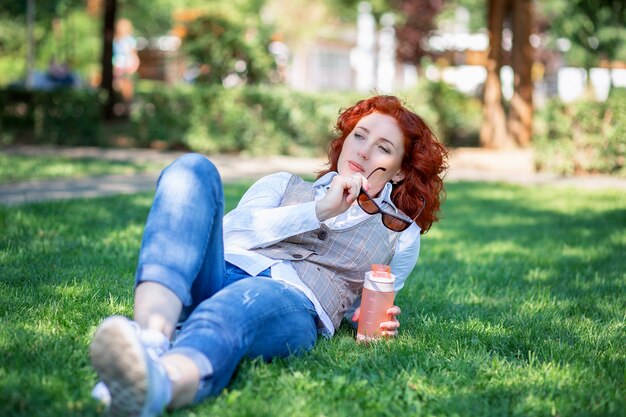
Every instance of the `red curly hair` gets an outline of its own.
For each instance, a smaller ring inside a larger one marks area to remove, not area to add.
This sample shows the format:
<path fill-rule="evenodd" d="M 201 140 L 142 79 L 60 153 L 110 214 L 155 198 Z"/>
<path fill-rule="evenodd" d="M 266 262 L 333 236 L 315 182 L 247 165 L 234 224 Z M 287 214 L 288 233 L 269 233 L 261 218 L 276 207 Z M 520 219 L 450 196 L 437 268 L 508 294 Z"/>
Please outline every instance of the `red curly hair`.
<path fill-rule="evenodd" d="M 359 120 L 366 115 L 376 112 L 393 117 L 396 121 L 404 136 L 404 156 L 401 166 L 405 178 L 393 187 L 391 198 L 395 205 L 410 217 L 415 218 L 422 206 L 420 196 L 424 198 L 425 204 L 424 210 L 415 221 L 421 227 L 421 233 L 426 233 L 437 219 L 444 192 L 442 175 L 447 168 L 447 150 L 436 138 L 434 134 L 421 117 L 405 107 L 397 97 L 393 96 L 378 95 L 358 102 L 353 106 L 341 112 L 334 129 L 340 134 L 330 144 L 328 153 L 329 163 L 329 168 L 319 172 L 318 178 L 331 171 L 337 171 L 337 164 L 345 139 L 354 129 Z"/>

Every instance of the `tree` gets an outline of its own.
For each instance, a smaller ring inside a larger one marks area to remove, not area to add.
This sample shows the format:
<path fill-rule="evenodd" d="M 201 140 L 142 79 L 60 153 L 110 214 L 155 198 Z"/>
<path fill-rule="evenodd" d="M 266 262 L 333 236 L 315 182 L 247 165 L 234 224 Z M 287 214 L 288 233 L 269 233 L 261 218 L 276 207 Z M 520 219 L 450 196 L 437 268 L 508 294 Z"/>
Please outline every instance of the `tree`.
<path fill-rule="evenodd" d="M 396 34 L 398 41 L 398 47 L 397 54 L 399 59 L 419 65 L 422 58 L 430 54 L 424 46 L 429 35 L 435 28 L 435 18 L 442 9 L 444 5 L 444 0 L 390 0 L 390 4 L 399 12 L 401 20 L 396 30 Z"/>
<path fill-rule="evenodd" d="M 396 13 L 397 22 L 396 27 L 396 35 L 398 43 L 397 54 L 399 60 L 419 65 L 422 57 L 431 55 L 425 46 L 428 36 L 436 28 L 436 17 L 443 10 L 446 0 L 370 0 L 369 2 L 372 6 L 372 12 L 378 20 L 385 13 L 391 11 Z M 336 13 L 339 18 L 353 22 L 356 18 L 358 5 L 362 0 L 325 0 L 329 8 Z M 474 0 L 462 0 L 466 1 L 476 1 Z"/>
<path fill-rule="evenodd" d="M 115 27 L 117 8 L 117 0 L 105 0 L 103 13 L 102 48 L 102 56 L 101 65 L 102 69 L 101 84 L 101 88 L 107 92 L 107 98 L 104 107 L 104 115 L 105 119 L 112 119 L 114 115 L 113 108 L 115 103 L 115 99 L 113 81 L 113 42 Z"/>
<path fill-rule="evenodd" d="M 343 0 L 339 2 L 324 1 L 320 2 L 312 2 L 308 0 L 267 0 L 263 13 L 275 29 L 278 36 L 288 41 L 290 47 L 296 49 L 302 44 L 307 42 L 317 34 L 321 26 L 338 26 L 343 20 L 354 22 L 357 15 L 356 2 L 352 5 L 342 3 L 350 0 Z"/>
<path fill-rule="evenodd" d="M 502 148 L 510 145 L 510 139 L 507 132 L 506 125 L 506 117 L 502 100 L 502 94 L 500 76 L 500 72 L 502 65 L 502 35 L 504 18 L 506 9 L 504 1 L 498 0 L 488 0 L 488 19 L 489 47 L 486 67 L 487 75 L 483 92 L 483 121 L 480 132 L 480 142 L 483 147 L 494 148 Z"/>
<path fill-rule="evenodd" d="M 377 20 L 385 13 L 395 10 L 395 6 L 391 3 L 395 0 L 325 0 L 322 2 L 334 16 L 343 21 L 354 22 L 357 16 L 359 3 L 366 1 L 371 4 L 373 14 Z"/>
<path fill-rule="evenodd" d="M 227 77 L 238 82 L 256 83 L 267 80 L 274 67 L 274 61 L 268 49 L 271 41 L 271 34 L 270 29 L 250 17 L 247 21 L 235 13 L 224 10 L 214 10 L 209 12 L 205 12 L 188 23 L 186 29 L 183 45 L 184 51 L 200 69 L 197 81 L 211 83 L 222 84 Z"/>
<path fill-rule="evenodd" d="M 482 146 L 492 148 L 502 148 L 516 146 L 529 146 L 532 135 L 532 121 L 533 109 L 532 96 L 533 88 L 531 76 L 531 71 L 534 58 L 534 53 L 530 40 L 533 24 L 532 0 L 487 0 L 488 17 L 489 49 L 486 67 L 487 71 L 487 79 L 484 87 L 483 104 L 483 123 L 480 134 L 480 141 Z M 514 74 L 514 92 L 511 102 L 511 107 L 507 117 L 502 101 L 500 74 L 503 60 L 502 37 L 504 23 L 507 18 L 511 25 L 513 34 L 512 53 L 512 66 Z"/>
<path fill-rule="evenodd" d="M 587 69 L 599 65 L 601 61 L 605 61 L 611 69 L 612 64 L 618 61 L 626 61 L 626 25 L 626 3 L 622 0 L 552 0 L 548 2 L 538 2 L 538 13 L 547 32 L 550 36 L 550 46 L 555 47 L 556 40 L 561 39 L 567 40 L 569 45 L 564 52 L 565 61 L 570 65 L 583 67 Z"/>
<path fill-rule="evenodd" d="M 485 0 L 446 0 L 443 8 L 436 18 L 438 26 L 442 21 L 454 21 L 458 7 L 464 8 L 469 14 L 469 18 L 468 27 L 471 33 L 482 30 L 487 26 L 486 21 L 485 4 Z"/>
<path fill-rule="evenodd" d="M 530 43 L 531 27 L 533 20 L 532 0 L 513 0 L 511 8 L 513 34 L 512 55 L 512 66 L 514 74 L 514 90 L 507 121 L 507 127 L 514 143 L 524 147 L 530 144 L 532 136 L 533 104 L 533 85 L 531 73 L 534 60 L 534 50 Z"/>
<path fill-rule="evenodd" d="M 37 23 L 41 24 L 43 28 L 49 28 L 51 22 L 54 18 L 65 14 L 69 10 L 78 7 L 83 7 L 84 0 L 46 0 L 46 1 L 36 1 L 36 19 Z M 27 1 L 4 0 L 0 0 L 0 17 L 8 17 L 16 19 L 22 19 L 26 16 L 27 10 Z"/>
<path fill-rule="evenodd" d="M 82 0 L 49 0 L 44 2 L 32 0 L 26 1 L 0 0 L 0 66 L 1 78 L 5 81 L 12 81 L 25 75 L 29 79 L 35 66 L 37 55 L 37 48 L 42 41 L 49 38 L 53 29 L 53 21 L 59 17 L 66 15 L 80 4 Z"/>

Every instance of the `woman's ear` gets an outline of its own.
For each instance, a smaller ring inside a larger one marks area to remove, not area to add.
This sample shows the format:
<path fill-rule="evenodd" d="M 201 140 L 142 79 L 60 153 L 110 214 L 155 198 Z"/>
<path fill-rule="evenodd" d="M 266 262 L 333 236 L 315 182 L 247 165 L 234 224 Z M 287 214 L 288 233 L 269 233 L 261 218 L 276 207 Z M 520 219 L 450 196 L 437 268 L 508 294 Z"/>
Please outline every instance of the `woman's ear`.
<path fill-rule="evenodd" d="M 402 170 L 399 170 L 391 179 L 393 183 L 397 183 L 403 180 L 406 176 Z"/>

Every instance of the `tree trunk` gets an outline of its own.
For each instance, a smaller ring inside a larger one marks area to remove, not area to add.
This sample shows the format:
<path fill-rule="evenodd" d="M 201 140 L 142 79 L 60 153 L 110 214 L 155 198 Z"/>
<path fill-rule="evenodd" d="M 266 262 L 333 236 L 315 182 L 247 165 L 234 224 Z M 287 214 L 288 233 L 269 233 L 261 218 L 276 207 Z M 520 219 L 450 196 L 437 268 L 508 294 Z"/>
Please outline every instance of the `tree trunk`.
<path fill-rule="evenodd" d="M 508 130 L 515 143 L 524 147 L 529 146 L 532 138 L 533 100 L 532 101 L 533 87 L 531 71 L 534 60 L 534 52 L 529 39 L 531 34 L 533 21 L 532 0 L 513 0 L 513 30 L 512 65 L 514 74 L 514 90 L 508 120 Z"/>
<path fill-rule="evenodd" d="M 26 87 L 30 90 L 33 86 L 35 51 L 35 37 L 34 33 L 35 29 L 35 0 L 27 0 L 27 44 L 26 67 Z"/>
<path fill-rule="evenodd" d="M 480 140 L 481 146 L 488 148 L 500 148 L 509 147 L 511 143 L 506 127 L 506 117 L 502 102 L 502 97 L 500 75 L 500 71 L 502 64 L 502 34 L 503 24 L 506 7 L 506 1 L 500 0 L 488 0 L 488 15 L 489 49 L 486 67 L 487 72 L 487 76 L 484 87 L 483 98 L 483 120 L 480 132 Z"/>
<path fill-rule="evenodd" d="M 107 93 L 107 98 L 104 107 L 104 115 L 105 119 L 112 119 L 114 114 L 113 109 L 115 97 L 114 98 L 113 77 L 113 65 L 112 61 L 113 49 L 113 43 L 117 5 L 117 0 L 105 0 L 104 4 L 103 37 L 103 44 L 101 65 L 102 67 L 101 86 Z"/>

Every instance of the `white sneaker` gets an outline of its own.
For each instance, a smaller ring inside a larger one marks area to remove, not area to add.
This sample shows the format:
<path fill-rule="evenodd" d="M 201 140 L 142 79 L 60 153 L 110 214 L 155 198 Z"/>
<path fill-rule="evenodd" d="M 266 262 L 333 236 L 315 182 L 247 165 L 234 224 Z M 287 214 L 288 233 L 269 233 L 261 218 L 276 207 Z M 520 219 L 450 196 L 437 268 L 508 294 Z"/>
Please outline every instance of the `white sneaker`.
<path fill-rule="evenodd" d="M 91 391 L 91 397 L 103 404 L 108 408 L 110 405 L 111 400 L 111 396 L 110 392 L 108 388 L 103 381 L 98 381 Z"/>
<path fill-rule="evenodd" d="M 158 331 L 150 329 L 140 329 L 138 324 L 134 321 L 130 321 L 131 325 L 135 328 L 139 336 L 142 343 L 150 353 L 152 355 L 156 357 L 160 357 L 165 353 L 171 348 L 171 343 L 164 334 Z"/>
<path fill-rule="evenodd" d="M 132 321 L 127 321 L 133 328 L 151 357 L 160 357 L 171 348 L 171 343 L 164 334 L 155 330 L 147 329 L 142 330 L 136 322 Z M 111 395 L 107 386 L 103 381 L 98 381 L 91 392 L 91 397 L 109 407 L 111 400 Z"/>
<path fill-rule="evenodd" d="M 128 417 L 146 417 L 157 416 L 161 414 L 171 399 L 171 382 L 157 357 L 144 346 L 132 322 L 123 317 L 114 316 L 105 320 L 96 331 L 90 346 L 90 355 L 93 366 L 110 393 L 110 403 L 109 414 L 113 416 Z"/>

